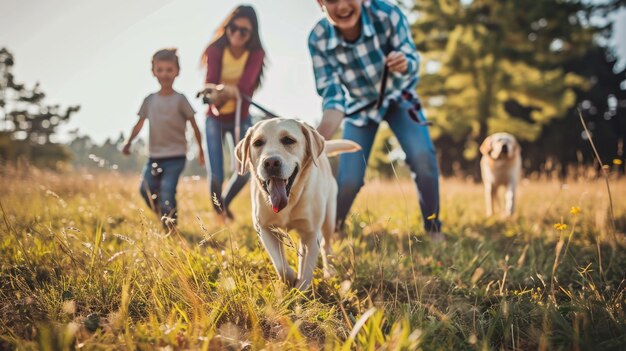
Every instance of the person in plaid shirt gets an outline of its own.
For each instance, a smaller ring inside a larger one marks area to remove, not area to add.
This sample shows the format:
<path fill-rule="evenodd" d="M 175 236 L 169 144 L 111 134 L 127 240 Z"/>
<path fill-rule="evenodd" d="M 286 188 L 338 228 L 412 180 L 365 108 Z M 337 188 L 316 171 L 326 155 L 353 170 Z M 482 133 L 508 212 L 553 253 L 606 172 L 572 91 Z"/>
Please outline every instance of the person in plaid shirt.
<path fill-rule="evenodd" d="M 409 166 L 419 194 L 419 202 L 426 231 L 436 240 L 443 239 L 439 217 L 439 176 L 435 150 L 426 125 L 415 120 L 425 121 L 415 90 L 418 80 L 419 59 L 406 17 L 397 6 L 383 0 L 317 0 L 325 15 L 311 31 L 308 41 L 318 94 L 322 97 L 323 116 L 318 131 L 327 139 L 331 137 L 343 120 L 343 138 L 357 142 L 362 148 L 360 152 L 342 154 L 339 159 L 337 213 L 338 228 L 342 228 L 348 212 L 358 192 L 363 185 L 367 162 L 380 122 L 386 121 L 394 133 L 406 155 L 405 161 Z M 377 99 L 385 65 L 389 72 L 385 95 L 379 108 L 362 108 Z"/>

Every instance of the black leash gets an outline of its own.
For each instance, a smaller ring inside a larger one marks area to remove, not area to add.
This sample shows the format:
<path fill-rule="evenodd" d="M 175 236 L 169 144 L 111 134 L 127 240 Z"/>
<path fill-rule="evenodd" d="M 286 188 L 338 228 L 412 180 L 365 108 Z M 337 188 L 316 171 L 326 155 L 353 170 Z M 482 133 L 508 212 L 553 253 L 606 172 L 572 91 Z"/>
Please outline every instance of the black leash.
<path fill-rule="evenodd" d="M 388 78 L 389 70 L 387 65 L 385 65 L 382 73 L 381 84 L 379 90 L 379 94 L 376 101 L 372 101 L 352 111 L 350 111 L 344 116 L 351 116 L 372 108 L 380 109 L 384 100 L 386 87 Z M 421 105 L 419 101 L 415 101 L 413 105 L 409 110 L 409 115 L 411 119 L 420 125 L 424 125 L 428 126 L 432 125 L 432 122 L 426 120 L 422 120 L 420 117 L 419 110 L 421 109 Z M 402 97 L 408 101 L 414 98 L 407 92 L 403 92 Z"/>
<path fill-rule="evenodd" d="M 355 115 L 363 111 L 368 110 L 374 107 L 379 110 L 384 100 L 385 93 L 388 77 L 388 68 L 385 64 L 383 71 L 381 80 L 381 84 L 379 89 L 379 93 L 376 101 L 371 101 L 366 104 L 346 113 L 345 115 L 346 117 L 350 116 Z"/>
<path fill-rule="evenodd" d="M 266 114 L 266 118 L 275 118 L 279 116 L 272 112 L 261 105 L 252 100 L 250 96 L 244 94 L 240 94 L 241 98 L 249 103 L 261 111 Z M 210 98 L 211 91 L 206 89 L 198 92 L 196 96 L 198 98 L 202 97 L 203 103 L 209 105 L 213 103 Z"/>
<path fill-rule="evenodd" d="M 250 96 L 241 93 L 241 97 L 253 106 L 265 113 L 267 117 L 271 118 L 275 118 L 279 116 L 278 115 L 272 112 L 255 102 L 254 102 Z"/>
<path fill-rule="evenodd" d="M 362 106 L 350 111 L 345 114 L 346 117 L 351 116 L 372 108 L 380 109 L 384 100 L 387 83 L 388 80 L 389 70 L 387 65 L 385 65 L 382 74 L 378 97 L 376 101 L 371 101 Z M 420 125 L 424 125 L 428 126 L 433 125 L 431 121 L 424 120 L 420 117 L 419 110 L 421 109 L 421 105 L 419 101 L 415 101 L 408 112 L 411 119 Z M 275 118 L 279 116 L 252 100 L 250 96 L 244 94 L 240 94 L 241 98 L 260 110 L 266 114 L 266 118 Z M 198 92 L 197 97 L 202 97 L 204 104 L 211 104 L 212 102 L 206 90 Z M 402 94 L 403 98 L 408 101 L 412 100 L 413 96 L 405 90 Z"/>
<path fill-rule="evenodd" d="M 388 72 L 389 70 L 387 65 L 385 63 L 384 68 L 382 74 L 381 82 L 381 86 L 379 88 L 379 95 L 376 104 L 376 109 L 380 109 L 384 100 L 386 87 L 388 78 Z"/>

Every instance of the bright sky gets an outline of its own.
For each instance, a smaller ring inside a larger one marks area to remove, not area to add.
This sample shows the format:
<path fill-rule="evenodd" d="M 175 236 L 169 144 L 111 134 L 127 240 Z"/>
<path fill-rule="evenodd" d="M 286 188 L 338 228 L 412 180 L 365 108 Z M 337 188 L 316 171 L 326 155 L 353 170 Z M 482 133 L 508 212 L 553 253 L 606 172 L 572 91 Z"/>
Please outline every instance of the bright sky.
<path fill-rule="evenodd" d="M 59 103 L 63 106 L 79 104 L 82 108 L 61 131 L 78 128 L 97 142 L 101 142 L 108 137 L 116 138 L 121 131 L 127 136 L 136 120 L 136 114 L 144 97 L 158 89 L 158 84 L 150 71 L 150 58 L 156 50 L 166 47 L 177 47 L 181 61 L 181 71 L 174 88 L 185 94 L 197 111 L 196 117 L 199 123 L 203 121 L 205 108 L 195 96 L 195 92 L 203 85 L 204 73 L 198 65 L 201 53 L 216 28 L 238 2 L 216 0 L 123 0 L 96 1 L 91 0 L 0 0 L 0 47 L 7 47 L 15 56 L 14 74 L 17 80 L 30 86 L 39 81 L 49 103 Z M 253 5 L 259 17 L 261 37 L 270 61 L 266 71 L 264 85 L 254 98 L 258 103 L 283 116 L 300 118 L 312 124 L 317 124 L 321 115 L 319 98 L 314 88 L 313 75 L 306 43 L 309 31 L 323 15 L 315 0 L 249 0 L 244 2 Z M 626 57 L 626 11 L 621 11 L 616 30 L 622 64 Z M 144 127 L 143 136 L 147 135 Z"/>

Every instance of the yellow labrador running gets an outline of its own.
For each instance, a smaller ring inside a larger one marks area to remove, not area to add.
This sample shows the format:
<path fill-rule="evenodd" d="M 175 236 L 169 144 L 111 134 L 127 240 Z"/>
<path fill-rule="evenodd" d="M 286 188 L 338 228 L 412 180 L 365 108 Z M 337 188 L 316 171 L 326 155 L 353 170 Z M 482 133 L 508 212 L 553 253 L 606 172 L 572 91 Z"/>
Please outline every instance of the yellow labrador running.
<path fill-rule="evenodd" d="M 505 133 L 496 133 L 487 137 L 481 145 L 480 149 L 482 156 L 480 163 L 481 169 L 481 175 L 484 186 L 485 193 L 486 211 L 487 216 L 492 216 L 494 213 L 494 205 L 498 203 L 497 198 L 497 193 L 498 187 L 502 186 L 506 187 L 505 196 L 505 215 L 509 216 L 513 215 L 514 211 L 516 191 L 517 186 L 521 178 L 521 170 L 522 164 L 521 149 L 517 141 L 511 134 Z"/>
<path fill-rule="evenodd" d="M 257 123 L 248 130 L 244 138 L 237 144 L 235 152 L 240 165 L 239 173 L 251 172 L 252 220 L 261 240 L 280 278 L 292 286 L 304 291 L 310 286 L 318 255 L 321 246 L 324 275 L 328 277 L 331 273 L 327 257 L 331 252 L 330 240 L 335 228 L 337 187 L 327 155 L 334 153 L 353 152 L 360 149 L 358 144 L 345 140 L 325 141 L 321 135 L 313 128 L 304 123 L 292 119 L 276 118 Z M 300 240 L 298 251 L 298 274 L 287 264 L 282 239 L 276 228 L 294 229 L 298 232 Z"/>

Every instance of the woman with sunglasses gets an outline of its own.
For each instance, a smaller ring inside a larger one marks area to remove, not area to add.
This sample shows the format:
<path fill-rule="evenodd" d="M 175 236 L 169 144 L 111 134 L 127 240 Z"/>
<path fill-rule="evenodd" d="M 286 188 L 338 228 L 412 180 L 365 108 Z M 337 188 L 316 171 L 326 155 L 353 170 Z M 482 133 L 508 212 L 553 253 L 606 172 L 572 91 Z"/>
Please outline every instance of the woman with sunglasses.
<path fill-rule="evenodd" d="M 235 139 L 235 121 L 236 101 L 235 97 L 237 91 L 251 97 L 256 89 L 260 86 L 263 73 L 265 54 L 260 38 L 258 28 L 258 22 L 255 10 L 250 6 L 241 6 L 236 7 L 219 27 L 210 43 L 203 53 L 202 64 L 206 65 L 207 71 L 205 83 L 210 84 L 224 84 L 225 88 L 212 103 L 207 114 L 206 125 L 206 137 L 208 157 L 207 169 L 211 199 L 215 210 L 226 219 L 232 220 L 233 216 L 229 208 L 230 203 L 247 182 L 249 175 L 241 176 L 235 172 L 231 177 L 224 196 L 222 196 L 222 184 L 224 180 L 223 153 L 223 142 L 225 134 L 230 133 Z M 249 103 L 244 100 L 241 107 L 241 126 L 239 139 L 243 138 L 247 130 L 252 124 L 248 113 Z"/>

